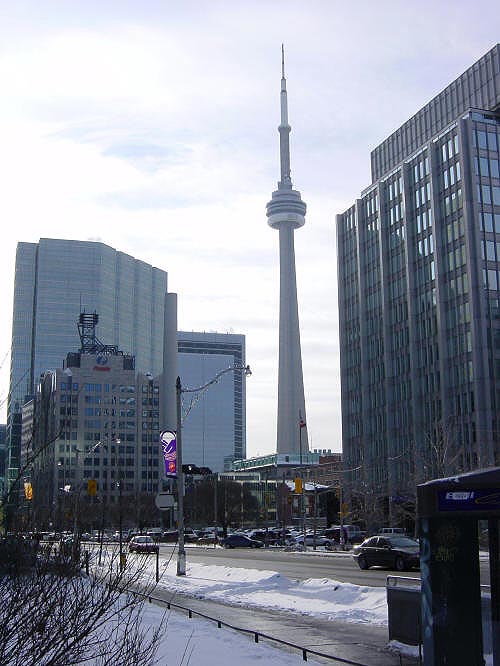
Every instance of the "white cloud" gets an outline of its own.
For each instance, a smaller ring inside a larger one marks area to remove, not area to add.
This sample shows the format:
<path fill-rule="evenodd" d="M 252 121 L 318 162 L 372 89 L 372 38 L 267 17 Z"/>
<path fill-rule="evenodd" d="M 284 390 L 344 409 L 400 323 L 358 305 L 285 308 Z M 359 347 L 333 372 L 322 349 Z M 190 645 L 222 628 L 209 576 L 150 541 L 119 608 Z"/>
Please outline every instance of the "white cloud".
<path fill-rule="evenodd" d="M 157 2 L 41 3 L 30 1 L 11 7 L 0 28 L 2 97 L 0 112 L 0 157 L 2 240 L 0 255 L 4 288 L 0 303 L 7 320 L 0 333 L 0 358 L 9 348 L 15 249 L 17 241 L 37 241 L 40 237 L 95 238 L 168 271 L 170 288 L 179 294 L 179 326 L 188 330 L 231 330 L 246 334 L 248 360 L 255 374 L 248 380 L 247 438 L 249 455 L 274 449 L 277 385 L 278 235 L 266 225 L 265 207 L 278 178 L 278 148 L 280 45 L 285 42 L 291 127 L 292 177 L 308 206 L 306 226 L 296 233 L 296 257 L 308 423 L 316 448 L 339 448 L 340 414 L 334 215 L 348 207 L 370 181 L 370 150 L 496 42 L 499 10 L 480 0 L 471 23 L 468 7 L 447 0 L 442 3 L 361 2 L 353 4 L 332 0 L 282 3 L 252 0 L 172 3 Z M 0 375 L 5 394 L 8 377 L 5 363 Z"/>

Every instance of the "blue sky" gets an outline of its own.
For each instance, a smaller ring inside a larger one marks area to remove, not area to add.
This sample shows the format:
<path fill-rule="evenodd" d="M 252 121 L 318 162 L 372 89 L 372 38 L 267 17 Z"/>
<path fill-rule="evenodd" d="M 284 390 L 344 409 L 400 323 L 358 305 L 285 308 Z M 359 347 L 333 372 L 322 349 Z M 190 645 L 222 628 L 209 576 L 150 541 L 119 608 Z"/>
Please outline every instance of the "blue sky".
<path fill-rule="evenodd" d="M 378 2 L 244 0 L 163 2 L 52 2 L 0 0 L 0 153 L 2 241 L 0 249 L 3 283 L 0 306 L 5 318 L 0 334 L 0 396 L 7 394 L 15 243 L 47 237 L 99 240 L 169 272 L 169 289 L 179 294 L 179 327 L 184 330 L 231 331 L 247 335 L 247 360 L 254 372 L 247 382 L 247 454 L 265 454 L 275 449 L 278 331 L 278 234 L 268 227 L 264 209 L 278 180 L 278 139 L 281 42 L 285 44 L 291 133 L 292 179 L 308 206 L 305 226 L 296 232 L 296 257 L 307 417 L 311 448 L 341 450 L 335 231 L 335 214 L 344 211 L 370 182 L 370 151 L 497 42 L 500 11 L 492 2 Z"/>

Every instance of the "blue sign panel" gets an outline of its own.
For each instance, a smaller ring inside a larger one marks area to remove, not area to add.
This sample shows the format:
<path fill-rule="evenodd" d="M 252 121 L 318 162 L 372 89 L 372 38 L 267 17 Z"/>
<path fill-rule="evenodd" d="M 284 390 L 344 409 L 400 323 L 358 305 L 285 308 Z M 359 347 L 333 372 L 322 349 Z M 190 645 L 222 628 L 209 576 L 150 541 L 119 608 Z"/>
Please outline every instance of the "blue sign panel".
<path fill-rule="evenodd" d="M 480 489 L 476 490 L 438 491 L 438 508 L 442 511 L 464 511 L 469 512 L 500 511 L 500 489 Z"/>

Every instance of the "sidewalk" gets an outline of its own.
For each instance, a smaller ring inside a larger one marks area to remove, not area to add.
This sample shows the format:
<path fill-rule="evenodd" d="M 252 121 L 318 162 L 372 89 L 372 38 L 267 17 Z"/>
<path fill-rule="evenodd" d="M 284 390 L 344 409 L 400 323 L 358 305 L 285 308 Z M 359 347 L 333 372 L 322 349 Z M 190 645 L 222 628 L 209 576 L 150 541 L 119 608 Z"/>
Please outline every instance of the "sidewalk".
<path fill-rule="evenodd" d="M 196 621 L 196 613 L 214 619 L 213 632 L 220 631 L 216 622 L 218 620 L 232 627 L 262 634 L 298 646 L 300 650 L 281 645 L 283 650 L 300 655 L 303 648 L 362 666 L 408 666 L 418 664 L 418 659 L 399 655 L 389 650 L 387 628 L 366 624 L 359 624 L 325 620 L 298 614 L 252 608 L 248 609 L 205 600 L 178 593 L 174 594 L 164 589 L 157 589 L 154 596 L 172 603 L 173 611 L 185 613 L 176 606 L 193 611 L 193 621 Z M 342 663 L 331 658 L 323 658 L 309 654 L 308 659 L 317 663 L 331 664 Z M 260 636 L 258 642 L 270 642 Z M 272 641 L 272 645 L 280 645 Z"/>

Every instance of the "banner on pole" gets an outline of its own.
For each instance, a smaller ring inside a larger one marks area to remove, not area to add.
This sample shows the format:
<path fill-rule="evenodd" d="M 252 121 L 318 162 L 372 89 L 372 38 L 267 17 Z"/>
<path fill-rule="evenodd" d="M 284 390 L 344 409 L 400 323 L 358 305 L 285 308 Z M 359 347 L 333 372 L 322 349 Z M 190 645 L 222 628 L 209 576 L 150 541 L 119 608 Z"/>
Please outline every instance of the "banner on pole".
<path fill-rule="evenodd" d="M 172 431 L 162 431 L 160 434 L 160 441 L 162 448 L 165 470 L 165 477 L 176 478 L 177 476 L 177 460 L 176 437 L 176 432 Z"/>

